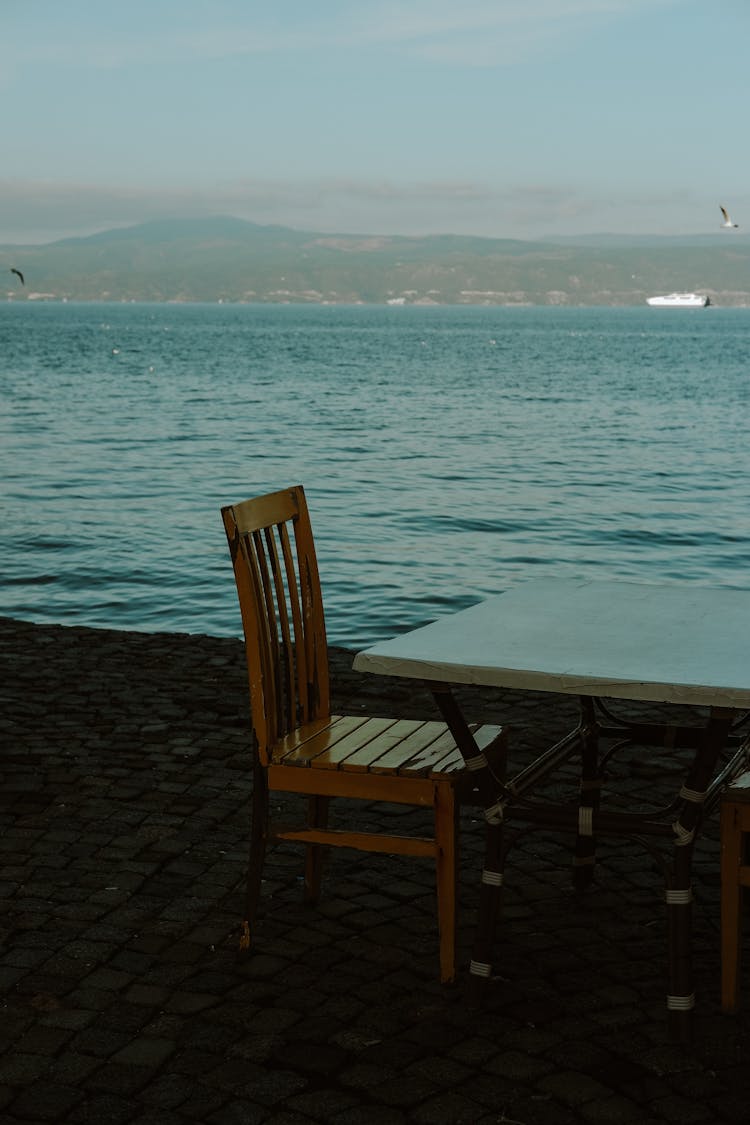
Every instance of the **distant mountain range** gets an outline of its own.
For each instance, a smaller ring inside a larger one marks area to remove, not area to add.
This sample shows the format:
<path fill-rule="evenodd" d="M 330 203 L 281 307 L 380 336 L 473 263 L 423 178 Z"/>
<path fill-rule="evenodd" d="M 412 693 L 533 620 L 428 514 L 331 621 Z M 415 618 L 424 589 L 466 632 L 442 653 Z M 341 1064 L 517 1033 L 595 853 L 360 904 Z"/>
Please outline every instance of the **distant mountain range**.
<path fill-rule="evenodd" d="M 750 306 L 750 240 L 741 232 L 719 232 L 689 238 L 601 235 L 531 241 L 443 235 L 420 237 L 314 233 L 278 226 L 266 226 L 228 217 L 156 221 L 41 245 L 0 247 L 0 261 L 7 265 L 6 299 L 27 300 L 324 303 L 495 305 L 638 305 L 650 295 L 678 290 L 707 293 L 714 305 Z M 13 266 L 25 275 L 25 287 L 9 272 Z"/>

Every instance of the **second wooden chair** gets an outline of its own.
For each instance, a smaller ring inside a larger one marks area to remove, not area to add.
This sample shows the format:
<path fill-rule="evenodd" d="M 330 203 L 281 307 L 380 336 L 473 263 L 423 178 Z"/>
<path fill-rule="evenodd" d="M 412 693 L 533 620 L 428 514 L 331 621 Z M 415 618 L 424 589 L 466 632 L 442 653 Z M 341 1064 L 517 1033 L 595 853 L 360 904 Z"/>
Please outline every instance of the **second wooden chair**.
<path fill-rule="evenodd" d="M 739 972 L 741 960 L 741 925 L 743 889 L 750 887 L 750 865 L 747 854 L 750 843 L 750 772 L 746 772 L 734 779 L 722 794 L 720 815 L 721 861 L 721 1004 L 724 1013 L 735 1013 L 739 1006 Z"/>

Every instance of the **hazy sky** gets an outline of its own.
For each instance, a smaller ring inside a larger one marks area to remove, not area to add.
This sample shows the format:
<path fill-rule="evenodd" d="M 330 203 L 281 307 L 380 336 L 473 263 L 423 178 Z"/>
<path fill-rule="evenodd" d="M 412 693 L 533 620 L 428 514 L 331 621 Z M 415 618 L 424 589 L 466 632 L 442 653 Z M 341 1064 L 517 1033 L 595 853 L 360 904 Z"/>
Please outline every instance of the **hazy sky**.
<path fill-rule="evenodd" d="M 0 242 L 44 241 L 158 217 L 224 214 L 318 231 L 415 234 L 446 232 L 521 238 L 593 232 L 696 233 L 717 231 L 723 202 L 741 227 L 750 230 L 750 150 L 745 125 L 750 11 L 746 0 L 333 0 L 0 0 L 0 88 L 3 102 Z"/>

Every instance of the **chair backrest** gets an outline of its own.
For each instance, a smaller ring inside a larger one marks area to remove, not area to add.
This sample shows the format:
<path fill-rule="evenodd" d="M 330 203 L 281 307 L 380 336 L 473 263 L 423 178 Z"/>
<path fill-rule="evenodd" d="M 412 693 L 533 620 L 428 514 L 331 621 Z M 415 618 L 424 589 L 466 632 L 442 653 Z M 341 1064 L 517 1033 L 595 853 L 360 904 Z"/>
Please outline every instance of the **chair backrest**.
<path fill-rule="evenodd" d="M 232 559 L 244 631 L 253 729 L 260 760 L 267 765 L 270 746 L 303 723 L 330 715 L 328 658 L 323 603 L 311 526 L 303 486 L 297 486 L 221 508 Z"/>

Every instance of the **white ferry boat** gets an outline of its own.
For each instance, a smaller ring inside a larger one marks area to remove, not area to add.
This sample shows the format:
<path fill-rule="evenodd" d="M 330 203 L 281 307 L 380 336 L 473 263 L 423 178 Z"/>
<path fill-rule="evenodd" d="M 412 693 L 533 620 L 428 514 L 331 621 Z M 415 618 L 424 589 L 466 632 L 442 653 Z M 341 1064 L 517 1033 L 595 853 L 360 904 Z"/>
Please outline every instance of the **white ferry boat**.
<path fill-rule="evenodd" d="M 677 307 L 694 308 L 705 307 L 710 304 L 709 296 L 692 293 L 673 293 L 668 295 L 651 297 L 647 299 L 647 305 L 654 307 L 669 307 L 673 308 Z"/>

